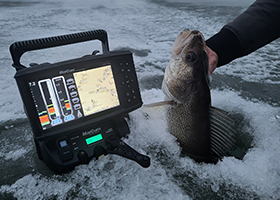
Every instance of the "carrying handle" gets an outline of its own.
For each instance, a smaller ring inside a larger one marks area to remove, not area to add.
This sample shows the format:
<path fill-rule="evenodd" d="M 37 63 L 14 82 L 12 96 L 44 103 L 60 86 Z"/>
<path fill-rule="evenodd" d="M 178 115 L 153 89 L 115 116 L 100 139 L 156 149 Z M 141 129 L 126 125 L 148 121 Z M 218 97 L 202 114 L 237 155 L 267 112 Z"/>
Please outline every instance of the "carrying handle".
<path fill-rule="evenodd" d="M 10 51 L 13 61 L 13 62 L 12 66 L 16 68 L 17 71 L 26 68 L 25 66 L 20 63 L 20 59 L 23 54 L 28 51 L 36 50 L 55 47 L 60 46 L 83 42 L 97 39 L 101 41 L 102 43 L 102 49 L 103 53 L 105 53 L 109 51 L 108 39 L 107 33 L 105 30 L 99 29 L 97 30 L 77 33 L 58 36 L 43 38 L 31 40 L 21 41 L 13 43 L 10 47 Z"/>

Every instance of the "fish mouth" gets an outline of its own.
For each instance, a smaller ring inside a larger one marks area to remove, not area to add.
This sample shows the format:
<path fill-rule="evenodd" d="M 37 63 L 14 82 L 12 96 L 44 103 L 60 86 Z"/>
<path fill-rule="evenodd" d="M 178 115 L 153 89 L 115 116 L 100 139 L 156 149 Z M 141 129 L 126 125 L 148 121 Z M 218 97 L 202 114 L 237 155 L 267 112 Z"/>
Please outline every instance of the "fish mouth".
<path fill-rule="evenodd" d="M 192 50 L 193 51 L 206 51 L 206 45 L 204 37 L 201 32 L 200 32 L 197 30 L 184 29 L 179 35 L 176 40 L 172 49 L 172 55 L 175 56 L 186 53 L 186 51 Z"/>
<path fill-rule="evenodd" d="M 204 38 L 204 37 L 200 31 L 196 30 L 184 29 L 180 34 L 179 38 L 181 36 L 183 40 L 192 39 L 197 36 L 202 38 L 203 40 Z"/>
<path fill-rule="evenodd" d="M 187 29 L 182 32 L 186 32 L 182 35 L 185 35 L 187 32 L 187 34 L 183 40 L 183 44 L 184 42 L 188 47 L 189 48 L 201 47 L 205 48 L 205 46 L 206 46 L 204 37 L 201 32 L 197 31 L 198 30 L 193 30 L 191 31 L 188 29 Z"/>

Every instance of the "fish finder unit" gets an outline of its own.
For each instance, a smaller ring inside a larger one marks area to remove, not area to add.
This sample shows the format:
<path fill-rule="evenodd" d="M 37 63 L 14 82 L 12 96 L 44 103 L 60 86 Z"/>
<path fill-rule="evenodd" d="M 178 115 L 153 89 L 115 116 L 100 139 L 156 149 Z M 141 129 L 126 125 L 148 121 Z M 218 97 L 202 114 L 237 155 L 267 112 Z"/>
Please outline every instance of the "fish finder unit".
<path fill-rule="evenodd" d="M 144 167 L 149 167 L 150 163 L 150 158 L 137 152 L 121 140 L 123 136 L 127 135 L 130 131 L 125 119 L 129 112 L 141 107 L 142 103 L 132 55 L 131 51 L 109 51 L 108 39 L 106 31 L 102 30 L 84 32 L 38 39 L 16 42 L 10 46 L 10 50 L 13 61 L 13 66 L 17 71 L 14 77 L 16 80 L 26 112 L 32 128 L 37 151 L 39 158 L 53 171 L 58 174 L 65 173 L 71 170 L 76 166 L 80 164 L 86 164 L 93 158 L 97 159 L 103 155 L 112 154 L 116 154 L 135 161 Z M 80 58 L 54 63 L 33 64 L 29 67 L 26 67 L 20 63 L 20 59 L 24 52 L 89 41 L 97 39 L 101 41 L 102 45 L 103 54 L 94 55 L 95 53 Z"/>

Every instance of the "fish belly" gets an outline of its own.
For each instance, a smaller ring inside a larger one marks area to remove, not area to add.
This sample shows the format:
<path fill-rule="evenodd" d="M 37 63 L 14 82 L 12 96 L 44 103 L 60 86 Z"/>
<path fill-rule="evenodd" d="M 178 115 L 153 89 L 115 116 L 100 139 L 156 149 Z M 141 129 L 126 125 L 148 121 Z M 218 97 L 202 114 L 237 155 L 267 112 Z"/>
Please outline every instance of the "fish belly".
<path fill-rule="evenodd" d="M 181 104 L 175 107 L 170 107 L 167 111 L 167 121 L 169 132 L 177 138 L 177 140 L 182 148 L 184 153 L 188 154 L 194 157 L 209 157 L 210 151 L 210 134 L 209 111 L 209 103 L 202 104 L 202 102 L 193 102 L 191 103 L 187 103 Z"/>

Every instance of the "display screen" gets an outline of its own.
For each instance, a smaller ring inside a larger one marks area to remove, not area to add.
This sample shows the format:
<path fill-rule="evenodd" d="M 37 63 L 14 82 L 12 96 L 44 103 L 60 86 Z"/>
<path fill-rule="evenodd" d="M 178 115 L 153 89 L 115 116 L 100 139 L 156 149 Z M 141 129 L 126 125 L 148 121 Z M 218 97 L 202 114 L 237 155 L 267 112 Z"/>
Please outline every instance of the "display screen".
<path fill-rule="evenodd" d="M 97 134 L 99 135 L 96 135 L 86 139 L 87 146 L 88 145 L 89 145 L 93 143 L 97 142 L 103 139 L 102 135 L 101 134 Z"/>
<path fill-rule="evenodd" d="M 52 127 L 61 124 L 100 112 L 120 105 L 113 74 L 112 72 L 111 65 L 108 65 L 77 72 L 69 73 L 60 76 L 44 79 L 37 81 L 29 82 L 29 85 L 36 108 L 41 125 L 44 131 L 45 130 Z"/>

